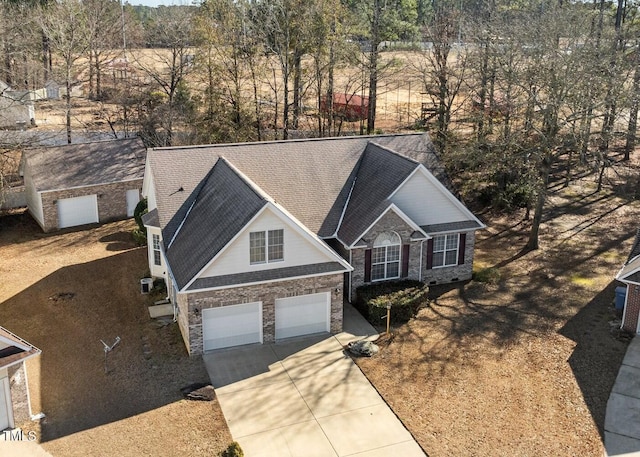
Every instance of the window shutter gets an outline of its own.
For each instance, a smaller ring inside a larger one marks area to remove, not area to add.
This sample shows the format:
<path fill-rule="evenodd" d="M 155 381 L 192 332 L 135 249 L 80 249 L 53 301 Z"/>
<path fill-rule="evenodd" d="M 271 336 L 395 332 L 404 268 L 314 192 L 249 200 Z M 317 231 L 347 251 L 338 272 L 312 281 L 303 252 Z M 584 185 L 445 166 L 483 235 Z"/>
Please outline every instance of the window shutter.
<path fill-rule="evenodd" d="M 432 269 L 433 267 L 433 251 L 434 245 L 433 238 L 427 240 L 427 262 L 426 268 L 428 269 Z"/>
<path fill-rule="evenodd" d="M 371 272 L 372 254 L 372 250 L 370 249 L 366 249 L 365 252 L 364 278 L 364 282 L 367 283 L 371 282 Z"/>
<path fill-rule="evenodd" d="M 402 264 L 401 277 L 404 278 L 408 277 L 409 263 L 410 244 L 405 244 L 402 248 Z"/>
<path fill-rule="evenodd" d="M 466 235 L 467 234 L 463 233 L 459 235 L 458 260 L 458 265 L 460 265 L 464 264 L 465 256 L 466 239 Z"/>

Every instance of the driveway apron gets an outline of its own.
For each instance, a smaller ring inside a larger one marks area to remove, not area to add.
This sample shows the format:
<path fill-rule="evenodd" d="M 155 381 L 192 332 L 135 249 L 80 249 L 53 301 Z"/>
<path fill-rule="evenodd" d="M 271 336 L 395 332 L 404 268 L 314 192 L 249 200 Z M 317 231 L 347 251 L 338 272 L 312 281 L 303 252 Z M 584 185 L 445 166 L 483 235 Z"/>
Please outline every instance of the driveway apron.
<path fill-rule="evenodd" d="M 348 355 L 343 351 L 343 343 L 373 334 L 373 329 L 360 322 L 346 322 L 362 317 L 345 308 L 345 332 L 335 336 L 324 334 L 266 345 L 254 345 L 208 353 L 203 356 L 210 377 L 233 438 L 238 441 L 247 457 L 346 456 L 372 457 L 394 455 L 425 457 L 424 452 Z"/>

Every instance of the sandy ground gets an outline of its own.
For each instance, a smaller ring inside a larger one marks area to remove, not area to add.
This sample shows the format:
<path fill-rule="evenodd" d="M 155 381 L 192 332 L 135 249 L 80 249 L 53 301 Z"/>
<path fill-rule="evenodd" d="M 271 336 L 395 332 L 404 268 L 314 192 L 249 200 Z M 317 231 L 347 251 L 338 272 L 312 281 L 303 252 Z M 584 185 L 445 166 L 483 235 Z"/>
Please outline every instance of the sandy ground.
<path fill-rule="evenodd" d="M 133 221 L 116 222 L 85 230 L 43 234 L 28 215 L 17 215 L 0 218 L 0 320 L 1 324 L 43 350 L 42 356 L 27 366 L 34 413 L 41 411 L 47 416 L 39 422 L 20 424 L 25 431 L 34 431 L 45 450 L 55 456 L 216 455 L 230 443 L 231 437 L 217 402 L 193 402 L 182 399 L 180 389 L 189 383 L 208 381 L 202 358 L 188 358 L 176 324 L 160 325 L 148 317 L 146 305 L 160 297 L 140 294 L 140 279 L 146 275 L 146 250 L 134 245 L 130 237 Z M 111 345 L 117 336 L 122 340 L 109 355 L 105 374 L 105 358 L 101 339 Z"/>

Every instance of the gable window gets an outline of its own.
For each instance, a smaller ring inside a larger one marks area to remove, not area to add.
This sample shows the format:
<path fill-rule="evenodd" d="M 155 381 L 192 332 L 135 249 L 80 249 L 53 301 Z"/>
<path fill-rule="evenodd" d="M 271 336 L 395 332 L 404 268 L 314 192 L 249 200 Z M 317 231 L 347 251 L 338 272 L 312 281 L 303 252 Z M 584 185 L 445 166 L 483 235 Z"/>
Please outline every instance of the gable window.
<path fill-rule="evenodd" d="M 284 242 L 283 229 L 277 229 L 279 230 L 274 230 L 254 232 L 250 232 L 250 264 L 255 264 L 280 261 L 284 260 Z"/>
<path fill-rule="evenodd" d="M 161 259 L 160 240 L 160 236 L 156 234 L 152 234 L 152 244 L 154 260 L 154 265 L 159 266 L 161 266 Z"/>
<path fill-rule="evenodd" d="M 434 236 L 433 241 L 433 268 L 440 267 L 458 265 L 459 234 L 449 234 L 447 235 Z"/>
<path fill-rule="evenodd" d="M 400 278 L 400 246 L 401 242 L 400 238 L 396 233 L 384 232 L 375 239 L 373 249 L 371 255 L 371 281 Z"/>

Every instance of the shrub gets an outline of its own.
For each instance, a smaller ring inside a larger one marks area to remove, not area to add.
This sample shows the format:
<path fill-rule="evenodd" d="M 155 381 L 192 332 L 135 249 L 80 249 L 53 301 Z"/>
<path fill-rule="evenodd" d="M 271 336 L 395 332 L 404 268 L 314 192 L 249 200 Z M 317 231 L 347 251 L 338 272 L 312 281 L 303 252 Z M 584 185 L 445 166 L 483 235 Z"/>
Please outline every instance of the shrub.
<path fill-rule="evenodd" d="M 406 322 L 414 316 L 420 307 L 428 301 L 428 288 L 424 283 L 413 280 L 405 280 L 362 286 L 357 289 L 357 298 L 355 305 L 362 315 L 373 325 L 380 326 L 387 313 L 387 304 L 391 304 L 390 321 L 394 324 L 401 324 Z"/>
<path fill-rule="evenodd" d="M 142 246 L 147 244 L 146 233 L 146 228 L 145 228 L 142 220 L 142 216 L 148 212 L 148 207 L 147 200 L 146 198 L 139 201 L 134 210 L 134 219 L 139 227 L 132 231 L 132 235 L 137 245 Z"/>
<path fill-rule="evenodd" d="M 221 453 L 221 457 L 244 457 L 244 453 L 239 444 L 240 443 L 238 443 L 234 441 Z"/>
<path fill-rule="evenodd" d="M 142 246 L 146 245 L 147 241 L 146 236 L 146 230 L 140 230 L 139 228 L 135 228 L 132 232 L 132 234 L 134 241 L 138 246 Z"/>
<path fill-rule="evenodd" d="M 494 285 L 498 283 L 501 278 L 501 274 L 498 268 L 491 267 L 487 267 L 489 268 L 484 268 L 474 272 L 473 275 L 473 280 L 480 282 Z"/>

